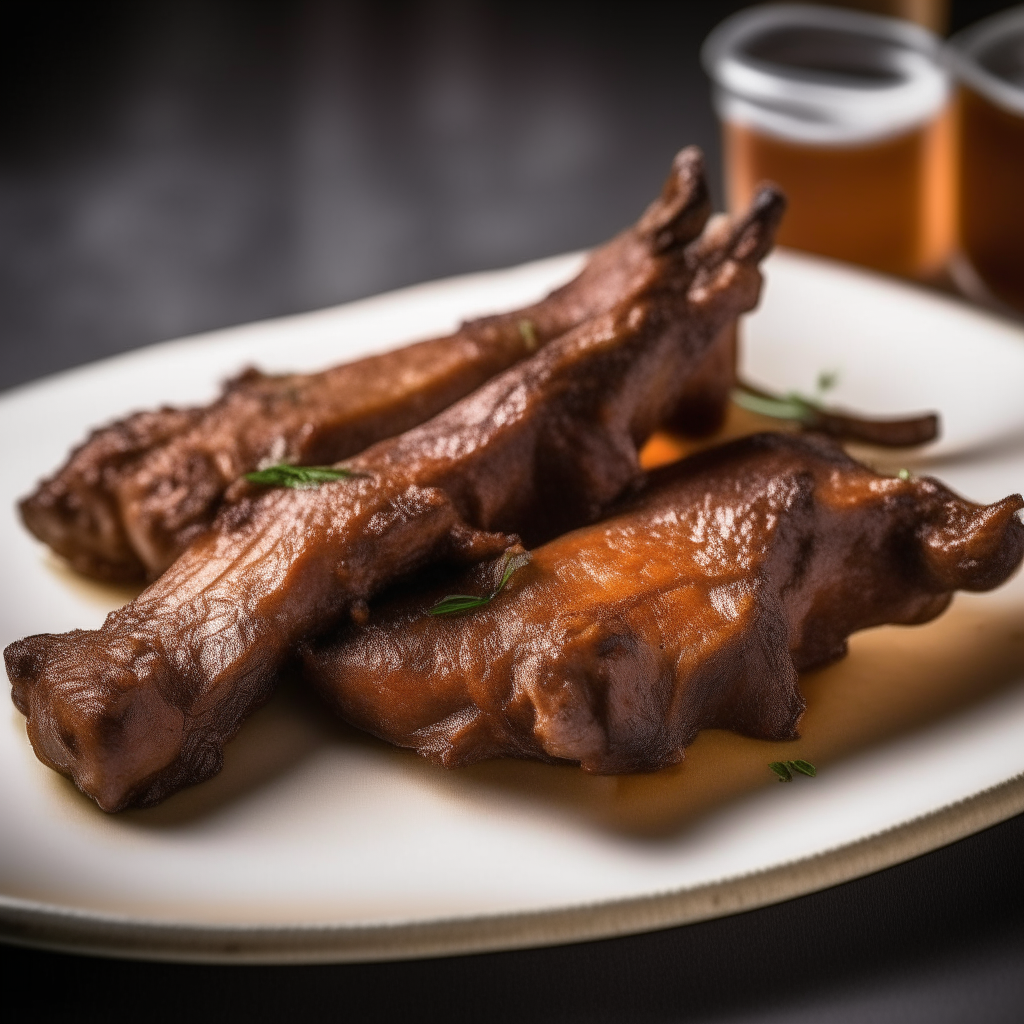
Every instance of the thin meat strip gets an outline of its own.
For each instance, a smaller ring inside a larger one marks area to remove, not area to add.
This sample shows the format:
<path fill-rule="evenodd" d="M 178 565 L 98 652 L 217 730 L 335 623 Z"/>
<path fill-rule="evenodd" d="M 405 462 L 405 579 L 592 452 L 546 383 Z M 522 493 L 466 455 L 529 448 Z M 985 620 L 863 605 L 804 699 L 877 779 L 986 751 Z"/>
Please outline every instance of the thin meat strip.
<path fill-rule="evenodd" d="M 304 651 L 304 674 L 346 721 L 450 768 L 498 756 L 574 762 L 595 773 L 651 771 L 676 763 L 701 729 L 719 728 L 774 741 L 794 738 L 803 703 L 796 673 L 843 657 L 849 633 L 883 623 L 921 624 L 943 612 L 955 590 L 986 590 L 1001 584 L 1024 557 L 1024 529 L 1016 514 L 1024 503 L 1018 494 L 987 507 L 966 502 L 933 479 L 879 477 L 823 437 L 761 434 L 713 449 L 654 474 L 644 493 L 600 523 L 579 529 L 538 548 L 489 604 L 449 618 L 428 614 L 447 593 L 493 594 L 504 561 L 476 568 L 444 584 L 374 607 L 369 623 L 348 625 Z"/>
<path fill-rule="evenodd" d="M 708 217 L 709 206 L 700 151 L 690 147 L 677 155 L 663 191 L 636 224 L 594 252 L 577 278 L 530 307 L 465 323 L 453 336 L 430 340 L 314 374 L 269 376 L 251 368 L 227 384 L 222 396 L 208 408 L 141 412 L 94 432 L 56 473 L 19 504 L 27 528 L 85 575 L 108 581 L 154 580 L 213 521 L 228 486 L 240 476 L 269 462 L 305 465 L 330 464 L 423 422 L 510 366 L 587 319 L 640 292 L 664 273 L 663 262 L 698 237 Z M 734 360 L 726 337 L 708 357 L 699 386 L 704 397 L 694 429 L 705 429 L 723 414 L 734 371 Z"/>
<path fill-rule="evenodd" d="M 328 630 L 348 614 L 361 618 L 369 599 L 399 578 L 438 560 L 480 561 L 497 555 L 514 541 L 511 531 L 538 538 L 591 520 L 639 479 L 638 448 L 673 407 L 723 327 L 757 302 L 761 281 L 758 264 L 769 249 L 784 203 L 777 191 L 766 188 L 746 216 L 708 230 L 642 292 L 569 332 L 425 424 L 372 447 L 346 464 L 351 477 L 310 489 L 238 487 L 218 519 L 148 590 L 108 618 L 99 630 L 32 636 L 4 651 L 15 703 L 28 719 L 28 733 L 39 759 L 68 776 L 106 811 L 153 803 L 220 770 L 223 746 L 250 712 L 269 698 L 280 671 L 302 640 Z"/>

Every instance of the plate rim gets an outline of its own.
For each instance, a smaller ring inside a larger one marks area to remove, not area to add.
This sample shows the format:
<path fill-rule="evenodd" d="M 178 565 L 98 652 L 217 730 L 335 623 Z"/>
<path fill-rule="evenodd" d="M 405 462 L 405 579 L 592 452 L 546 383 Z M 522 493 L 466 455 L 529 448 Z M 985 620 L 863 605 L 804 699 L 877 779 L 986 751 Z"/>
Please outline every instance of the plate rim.
<path fill-rule="evenodd" d="M 1024 776 L 1024 772 L 981 792 L 894 827 L 812 856 L 704 885 L 629 898 L 552 909 L 379 925 L 195 925 L 78 910 L 0 895 L 0 939 L 18 946 L 133 960 L 249 965 L 267 965 L 389 962 L 545 948 L 641 934 L 739 914 L 831 888 L 924 855 L 1000 823 L 1024 811 Z"/>

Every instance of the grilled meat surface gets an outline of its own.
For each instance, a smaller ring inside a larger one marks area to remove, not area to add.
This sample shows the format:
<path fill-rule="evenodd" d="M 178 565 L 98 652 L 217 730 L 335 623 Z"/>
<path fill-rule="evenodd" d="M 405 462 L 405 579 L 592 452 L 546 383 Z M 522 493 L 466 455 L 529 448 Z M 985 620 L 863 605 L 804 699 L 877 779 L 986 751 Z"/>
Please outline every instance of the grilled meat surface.
<path fill-rule="evenodd" d="M 761 434 L 710 450 L 653 474 L 644 492 L 604 520 L 543 544 L 489 604 L 458 616 L 433 617 L 427 612 L 447 594 L 490 594 L 503 561 L 472 569 L 442 583 L 374 607 L 367 624 L 350 623 L 303 651 L 304 673 L 344 720 L 450 768 L 500 756 L 575 762 L 591 773 L 649 772 L 678 762 L 700 729 L 721 728 L 772 741 L 794 738 L 803 706 L 796 673 L 843 657 L 849 633 L 883 623 L 922 623 L 942 613 L 955 589 L 987 590 L 1004 581 L 1024 557 L 1024 527 L 1015 513 L 1024 506 L 1019 494 L 987 507 L 966 502 L 933 479 L 879 477 L 823 437 Z"/>
<path fill-rule="evenodd" d="M 99 630 L 33 636 L 10 645 L 4 653 L 16 705 L 28 717 L 28 734 L 40 760 L 68 776 L 105 810 L 151 804 L 220 770 L 223 746 L 250 712 L 264 702 L 298 643 L 336 625 L 347 614 L 362 618 L 368 600 L 397 579 L 444 559 L 472 562 L 496 556 L 513 541 L 512 530 L 536 541 L 593 519 L 641 478 L 637 449 L 672 410 L 726 326 L 757 302 L 762 279 L 757 266 L 769 249 L 784 203 L 777 190 L 765 188 L 744 217 L 715 223 L 690 245 L 666 255 L 643 288 L 562 336 L 423 425 L 373 446 L 346 464 L 355 476 L 309 490 L 265 489 L 239 483 L 211 529 L 201 533 L 171 567 L 134 601 L 110 615 Z M 693 175 L 679 206 L 704 209 L 703 182 Z"/>
<path fill-rule="evenodd" d="M 423 422 L 571 328 L 642 291 L 664 274 L 664 263 L 699 235 L 708 217 L 709 207 L 700 152 L 690 147 L 677 155 L 662 194 L 633 226 L 594 252 L 577 278 L 530 307 L 464 323 L 456 333 L 316 373 L 269 376 L 251 368 L 227 384 L 221 397 L 209 407 L 139 413 L 94 432 L 57 472 L 20 503 L 22 518 L 29 530 L 86 575 L 109 581 L 154 580 L 214 519 L 230 483 L 268 461 L 310 465 L 333 463 Z M 723 414 L 736 363 L 725 338 L 709 356 L 698 386 L 703 403 L 688 402 L 693 430 L 706 431 Z"/>

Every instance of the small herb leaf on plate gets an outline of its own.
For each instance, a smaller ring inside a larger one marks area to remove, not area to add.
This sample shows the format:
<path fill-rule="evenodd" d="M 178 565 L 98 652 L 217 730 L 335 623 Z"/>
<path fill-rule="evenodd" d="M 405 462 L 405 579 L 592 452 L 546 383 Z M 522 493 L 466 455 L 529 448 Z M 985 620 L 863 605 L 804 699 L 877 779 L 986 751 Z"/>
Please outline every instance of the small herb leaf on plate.
<path fill-rule="evenodd" d="M 817 378 L 817 392 L 819 396 L 832 389 L 838 384 L 840 375 L 838 370 L 833 370 L 829 371 L 820 371 Z"/>
<path fill-rule="evenodd" d="M 813 777 L 818 773 L 815 766 L 804 759 L 770 762 L 768 766 L 770 770 L 778 776 L 778 782 L 792 782 L 794 772 Z"/>

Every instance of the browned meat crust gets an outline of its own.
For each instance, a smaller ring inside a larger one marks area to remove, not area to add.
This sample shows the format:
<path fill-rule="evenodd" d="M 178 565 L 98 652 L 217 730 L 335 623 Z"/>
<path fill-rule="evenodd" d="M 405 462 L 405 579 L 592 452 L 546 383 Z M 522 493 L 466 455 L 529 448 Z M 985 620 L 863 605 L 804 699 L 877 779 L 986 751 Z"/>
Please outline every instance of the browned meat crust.
<path fill-rule="evenodd" d="M 1015 514 L 1024 504 L 1017 494 L 986 508 L 964 501 L 933 479 L 879 477 L 823 438 L 761 434 L 706 452 L 655 474 L 644 494 L 606 520 L 540 546 L 491 604 L 454 618 L 426 614 L 446 593 L 485 594 L 492 590 L 494 566 L 482 566 L 417 594 L 374 608 L 370 624 L 349 626 L 304 652 L 305 674 L 346 721 L 451 768 L 498 756 L 575 762 L 591 773 L 653 771 L 679 761 L 699 730 L 714 727 L 771 740 L 793 739 L 803 706 L 796 672 L 843 657 L 849 633 L 881 623 L 923 623 L 942 612 L 956 589 L 985 590 L 1002 583 L 1024 558 L 1024 527 Z"/>
<path fill-rule="evenodd" d="M 634 226 L 594 252 L 578 277 L 537 304 L 513 312 L 464 323 L 457 333 L 310 375 L 267 376 L 252 368 L 227 384 L 221 398 L 208 408 L 141 413 L 96 431 L 70 457 L 67 463 L 19 505 L 25 525 L 82 573 L 104 580 L 155 579 L 213 519 L 231 482 L 267 461 L 309 465 L 332 463 L 425 421 L 503 370 L 586 319 L 643 290 L 663 272 L 662 262 L 700 234 L 709 211 L 701 154 L 691 147 L 677 155 L 662 194 Z M 723 411 L 734 368 L 734 359 L 709 361 L 705 419 Z"/>
<path fill-rule="evenodd" d="M 149 804 L 217 772 L 223 747 L 247 714 L 269 697 L 280 669 L 300 641 L 331 627 L 395 580 L 440 558 L 474 561 L 497 555 L 510 541 L 505 530 L 540 536 L 593 519 L 640 476 L 637 449 L 674 406 L 686 383 L 726 324 L 756 303 L 761 282 L 758 264 L 768 250 L 784 203 L 776 190 L 764 189 L 746 217 L 710 230 L 667 265 L 645 290 L 569 332 L 424 425 L 372 447 L 348 464 L 359 476 L 307 490 L 240 488 L 211 530 L 200 536 L 157 582 L 95 630 L 31 637 L 8 646 L 5 655 L 15 703 L 28 718 L 28 733 L 40 760 L 70 777 L 105 810 Z"/>

